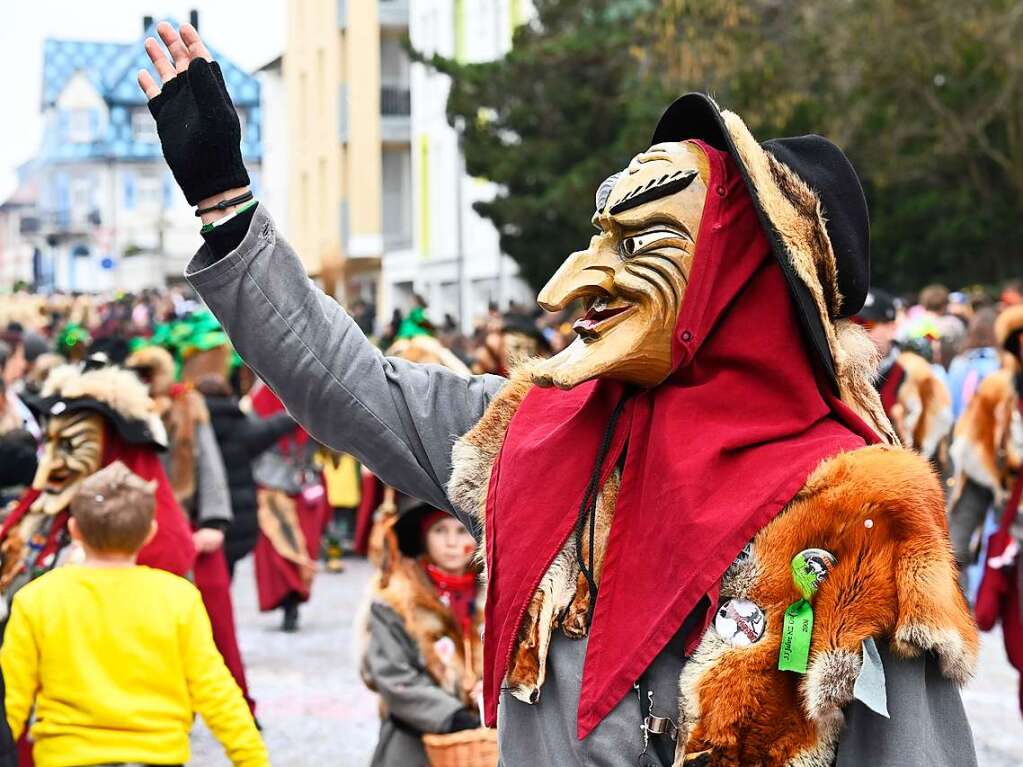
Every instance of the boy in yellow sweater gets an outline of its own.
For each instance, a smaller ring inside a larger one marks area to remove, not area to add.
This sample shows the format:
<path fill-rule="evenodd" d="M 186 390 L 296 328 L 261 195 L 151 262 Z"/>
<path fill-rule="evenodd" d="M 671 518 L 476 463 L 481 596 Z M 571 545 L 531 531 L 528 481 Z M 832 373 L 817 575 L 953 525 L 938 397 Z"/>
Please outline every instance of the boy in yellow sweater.
<path fill-rule="evenodd" d="M 23 731 L 35 702 L 35 721 L 31 729 L 36 767 L 65 767 L 117 763 L 181 766 L 190 759 L 189 735 L 195 713 L 200 713 L 236 767 L 263 767 L 269 764 L 267 752 L 241 693 L 213 643 L 209 620 L 197 589 L 186 580 L 166 572 L 135 565 L 137 551 L 156 533 L 154 488 L 117 461 L 85 480 L 71 505 L 70 535 L 84 550 L 84 564 L 59 567 L 23 587 L 15 597 L 0 656 L 0 664 L 6 683 L 6 716 L 16 739 Z"/>

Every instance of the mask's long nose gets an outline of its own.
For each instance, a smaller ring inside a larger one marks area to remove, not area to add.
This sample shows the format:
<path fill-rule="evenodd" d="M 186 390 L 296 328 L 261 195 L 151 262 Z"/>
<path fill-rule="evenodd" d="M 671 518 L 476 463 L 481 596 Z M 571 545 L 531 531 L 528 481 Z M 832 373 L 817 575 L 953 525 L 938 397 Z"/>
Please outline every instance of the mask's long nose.
<path fill-rule="evenodd" d="M 575 299 L 593 296 L 610 296 L 614 294 L 615 251 L 598 237 L 594 237 L 587 250 L 575 252 L 567 259 L 539 293 L 537 302 L 544 310 L 554 312 L 562 309 Z"/>

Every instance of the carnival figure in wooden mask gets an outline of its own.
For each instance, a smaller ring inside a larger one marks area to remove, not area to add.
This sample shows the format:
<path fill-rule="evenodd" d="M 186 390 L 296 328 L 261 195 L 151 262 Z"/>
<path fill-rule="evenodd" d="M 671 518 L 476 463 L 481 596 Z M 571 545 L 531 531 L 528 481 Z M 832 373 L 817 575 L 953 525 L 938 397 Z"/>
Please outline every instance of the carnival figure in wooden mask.
<path fill-rule="evenodd" d="M 231 206 L 234 217 L 208 230 L 187 276 L 226 328 L 239 352 L 321 442 L 352 453 L 390 485 L 457 516 L 481 543 L 487 583 L 483 674 L 486 724 L 498 726 L 501 763 L 513 767 L 542 763 L 794 767 L 859 764 L 893 767 L 911 750 L 940 767 L 975 763 L 957 692 L 939 676 L 962 684 L 977 657 L 977 637 L 948 546 L 941 489 L 923 459 L 899 448 L 871 381 L 873 346 L 847 319 L 862 307 L 869 281 L 869 226 L 865 197 L 852 166 L 838 147 L 817 135 L 757 142 L 740 119 L 700 93 L 683 96 L 667 108 L 646 151 L 598 194 L 595 222 L 601 232 L 557 273 L 539 297 L 551 309 L 581 297 L 589 303 L 575 342 L 562 354 L 504 378 L 487 374 L 464 379 L 445 370 L 380 356 L 337 305 L 317 290 L 263 206 L 245 207 L 251 195 L 237 145 L 237 118 L 197 33 L 163 26 L 159 34 L 174 53 L 176 70 L 153 40 L 146 47 L 164 81 L 163 91 L 146 72 L 140 78 L 176 178 L 207 223 Z M 815 622 L 802 621 L 801 650 L 782 641 L 787 611 L 811 604 Z M 902 726 L 873 727 L 867 710 L 843 722 L 843 712 L 860 703 L 886 714 L 886 693 Z M 230 173 L 207 172 L 198 158 L 223 157 Z M 877 683 L 880 665 L 896 668 L 887 687 Z"/>
<path fill-rule="evenodd" d="M 572 300 L 583 299 L 588 310 L 574 325 L 578 338 L 560 353 L 534 369 L 534 380 L 538 385 L 569 388 L 598 376 L 653 387 L 667 377 L 672 365 L 672 336 L 689 279 L 707 189 L 708 167 L 706 155 L 698 145 L 686 141 L 657 144 L 634 158 L 627 169 L 608 178 L 598 189 L 593 223 L 601 232 L 593 236 L 587 249 L 572 254 L 542 290 L 537 300 L 548 312 L 564 309 Z"/>

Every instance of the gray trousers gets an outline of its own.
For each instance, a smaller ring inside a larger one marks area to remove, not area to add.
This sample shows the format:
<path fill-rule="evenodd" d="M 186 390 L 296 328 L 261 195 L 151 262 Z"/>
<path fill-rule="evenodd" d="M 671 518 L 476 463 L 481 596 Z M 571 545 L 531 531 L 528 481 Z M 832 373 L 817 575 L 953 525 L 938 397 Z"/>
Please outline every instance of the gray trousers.
<path fill-rule="evenodd" d="M 993 491 L 965 477 L 965 483 L 957 500 L 950 510 L 948 519 L 949 531 L 954 556 L 959 568 L 959 579 L 964 592 L 969 593 L 969 579 L 968 568 L 976 562 L 980 547 L 980 534 L 983 530 L 988 511 L 993 502 Z"/>

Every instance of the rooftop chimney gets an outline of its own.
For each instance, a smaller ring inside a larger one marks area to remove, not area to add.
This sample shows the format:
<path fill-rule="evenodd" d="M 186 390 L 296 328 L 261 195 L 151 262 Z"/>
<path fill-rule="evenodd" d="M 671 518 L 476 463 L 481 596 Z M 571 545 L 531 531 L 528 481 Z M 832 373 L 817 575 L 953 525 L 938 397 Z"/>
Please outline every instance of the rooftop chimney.
<path fill-rule="evenodd" d="M 199 13 L 197 9 L 192 9 L 189 14 L 189 22 L 198 32 L 199 28 Z"/>
<path fill-rule="evenodd" d="M 150 15 L 143 16 L 143 33 L 148 32 L 153 23 L 154 17 Z"/>

